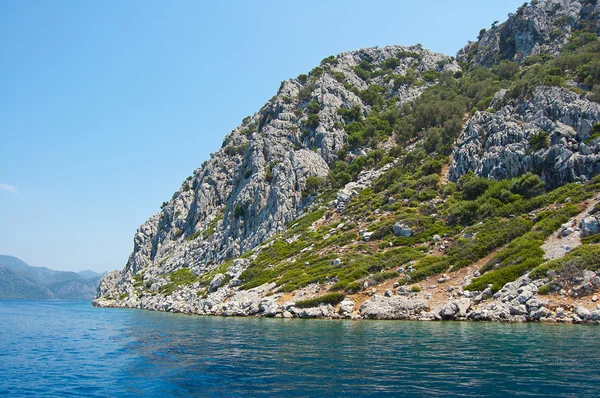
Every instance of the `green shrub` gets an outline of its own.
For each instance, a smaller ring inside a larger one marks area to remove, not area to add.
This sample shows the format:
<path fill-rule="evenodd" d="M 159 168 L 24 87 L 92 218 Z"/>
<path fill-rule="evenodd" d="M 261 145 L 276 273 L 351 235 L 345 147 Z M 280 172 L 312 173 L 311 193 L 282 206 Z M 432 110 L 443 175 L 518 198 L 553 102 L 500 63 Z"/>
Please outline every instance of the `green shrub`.
<path fill-rule="evenodd" d="M 543 285 L 538 288 L 538 294 L 543 295 L 547 295 L 551 293 L 551 287 L 548 285 Z"/>
<path fill-rule="evenodd" d="M 326 179 L 324 177 L 318 176 L 310 176 L 306 178 L 305 192 L 306 192 L 310 194 L 315 194 L 321 190 L 322 189 L 323 189 L 326 183 Z"/>
<path fill-rule="evenodd" d="M 169 274 L 170 283 L 167 284 L 159 288 L 159 293 L 163 294 L 167 296 L 173 293 L 179 286 L 184 285 L 189 285 L 195 283 L 200 279 L 188 268 L 181 268 Z"/>
<path fill-rule="evenodd" d="M 347 284 L 345 289 L 347 293 L 352 294 L 358 293 L 361 289 L 361 284 L 357 282 L 352 282 Z"/>
<path fill-rule="evenodd" d="M 410 292 L 414 292 L 417 293 L 422 291 L 421 287 L 418 285 L 412 285 L 410 289 L 412 291 Z"/>
<path fill-rule="evenodd" d="M 270 183 L 273 179 L 273 170 L 277 163 L 278 162 L 273 162 L 269 163 L 265 176 L 265 180 Z"/>
<path fill-rule="evenodd" d="M 295 302 L 295 307 L 300 308 L 307 308 L 316 307 L 322 304 L 327 304 L 336 305 L 340 303 L 345 298 L 345 294 L 337 292 L 332 292 L 319 297 L 311 298 L 313 299 L 300 300 Z"/>
<path fill-rule="evenodd" d="M 320 62 L 321 66 L 326 65 L 337 65 L 339 61 L 335 58 L 336 57 L 332 55 L 330 56 L 325 58 Z"/>
<path fill-rule="evenodd" d="M 306 126 L 314 129 L 318 127 L 320 123 L 320 119 L 318 115 L 316 114 L 313 114 L 309 115 L 306 121 Z"/>
<path fill-rule="evenodd" d="M 471 170 L 467 173 L 459 178 L 458 183 L 459 188 L 464 192 L 466 199 L 471 200 L 475 199 L 482 195 L 486 191 L 489 186 L 490 182 L 486 179 L 482 177 L 476 176 Z"/>
<path fill-rule="evenodd" d="M 600 245 L 594 244 L 591 245 L 585 244 L 570 252 L 563 257 L 555 260 L 549 261 L 535 268 L 530 275 L 533 279 L 544 278 L 549 270 L 559 271 L 567 266 L 575 267 L 581 270 L 586 269 L 594 271 L 600 269 Z"/>
<path fill-rule="evenodd" d="M 547 149 L 549 146 L 549 133 L 545 131 L 540 131 L 539 133 L 532 135 L 529 139 L 530 151 L 535 152 L 542 149 Z"/>
<path fill-rule="evenodd" d="M 321 106 L 317 101 L 313 100 L 307 105 L 307 108 L 306 108 L 309 114 L 314 114 L 318 113 L 321 109 Z"/>
<path fill-rule="evenodd" d="M 424 72 L 422 76 L 425 81 L 432 82 L 436 80 L 440 77 L 440 73 L 434 70 L 427 70 L 429 71 Z"/>
<path fill-rule="evenodd" d="M 305 74 L 301 74 L 299 75 L 298 75 L 297 79 L 301 84 L 305 84 L 307 82 L 308 78 L 309 77 Z"/>
<path fill-rule="evenodd" d="M 234 216 L 235 218 L 239 218 L 243 217 L 245 212 L 243 206 L 239 205 L 241 204 L 236 204 L 234 208 Z"/>

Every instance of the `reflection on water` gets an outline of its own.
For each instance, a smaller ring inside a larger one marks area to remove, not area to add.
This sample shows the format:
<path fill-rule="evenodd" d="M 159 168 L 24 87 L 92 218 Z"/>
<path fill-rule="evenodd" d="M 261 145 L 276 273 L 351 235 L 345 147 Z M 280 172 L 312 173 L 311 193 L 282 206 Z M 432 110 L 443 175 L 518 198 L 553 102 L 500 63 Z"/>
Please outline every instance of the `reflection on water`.
<path fill-rule="evenodd" d="M 600 381 L 599 327 L 531 324 L 516 325 L 460 323 L 423 323 L 388 321 L 348 321 L 197 317 L 119 309 L 94 309 L 84 302 L 0 302 L 0 396 L 57 396 L 74 395 L 97 396 L 290 396 L 491 396 L 521 395 L 528 396 L 596 396 Z"/>

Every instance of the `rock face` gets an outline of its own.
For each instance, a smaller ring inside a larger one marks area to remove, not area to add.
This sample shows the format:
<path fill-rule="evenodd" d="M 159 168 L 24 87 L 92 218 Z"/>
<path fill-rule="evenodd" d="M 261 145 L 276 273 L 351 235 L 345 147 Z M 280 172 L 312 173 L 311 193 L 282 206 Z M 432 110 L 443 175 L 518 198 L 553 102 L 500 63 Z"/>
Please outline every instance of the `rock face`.
<path fill-rule="evenodd" d="M 364 155 L 359 161 L 371 162 L 358 175 L 346 173 L 345 184 L 334 197 L 327 194 L 315 200 L 314 189 L 338 159 L 351 161 L 373 149 L 359 146 L 348 152 L 350 121 L 379 113 L 368 99 L 373 87 L 389 105 L 402 105 L 419 97 L 428 87 L 446 79 L 460 78 L 462 70 L 453 58 L 412 47 L 389 46 L 349 52 L 327 58 L 309 74 L 283 82 L 274 98 L 225 137 L 223 147 L 189 177 L 162 209 L 139 228 L 134 238 L 134 248 L 124 270 L 111 272 L 101 282 L 93 305 L 137 308 L 204 315 L 297 318 L 319 318 L 500 321 L 505 322 L 545 321 L 596 322 L 597 314 L 589 309 L 556 308 L 537 293 L 550 279 L 532 280 L 526 275 L 493 293 L 491 284 L 477 293 L 462 290 L 471 278 L 480 276 L 479 271 L 467 275 L 462 286 L 453 283 L 452 266 L 429 285 L 408 287 L 387 280 L 402 277 L 410 282 L 415 260 L 396 264 L 373 264 L 351 283 L 341 280 L 339 270 L 352 265 L 351 251 L 357 248 L 366 254 L 400 245 L 405 239 L 381 240 L 382 231 L 420 243 L 425 228 L 408 214 L 392 215 L 392 206 L 419 208 L 419 219 L 430 217 L 444 223 L 444 194 L 421 203 L 392 194 L 367 206 L 370 196 L 359 194 L 405 158 L 393 144 L 393 138 L 400 138 L 402 126 L 390 132 L 392 140 L 378 142 L 381 149 L 393 148 L 384 164 Z M 490 111 L 478 112 L 467 122 L 453 150 L 447 175 L 454 182 L 469 171 L 490 179 L 512 178 L 530 172 L 540 175 L 549 188 L 589 179 L 600 173 L 600 138 L 590 139 L 600 118 L 600 106 L 564 88 L 541 86 L 525 94 L 501 89 L 493 98 Z M 480 40 L 459 52 L 458 58 L 474 65 L 491 66 L 501 59 L 520 61 L 530 54 L 556 54 L 580 25 L 597 22 L 598 6 L 588 1 L 547 0 L 518 10 L 507 22 L 482 34 Z M 326 303 L 303 309 L 327 290 L 341 289 L 357 294 L 343 299 L 338 307 Z M 432 244 L 421 253 L 444 256 L 456 239 L 447 233 L 431 236 Z M 584 297 L 600 286 L 600 277 L 594 273 L 568 293 L 574 297 Z M 308 213 L 319 216 L 303 227 L 315 234 L 315 241 L 303 242 L 309 236 L 294 232 L 297 217 Z M 294 266 L 293 275 L 304 278 L 302 284 L 279 285 L 275 281 L 285 279 L 286 265 Z M 581 220 L 582 236 L 600 230 L 596 215 Z M 423 147 L 422 131 L 404 149 L 408 152 Z M 563 237 L 576 235 L 576 222 L 563 228 Z M 326 269 L 327 275 L 308 277 L 312 267 Z M 365 202 L 361 207 L 347 206 L 356 195 Z M 462 239 L 474 239 L 475 233 L 462 233 Z M 317 242 L 322 239 L 333 244 L 323 247 Z M 356 217 L 369 208 L 368 218 Z M 410 104 L 397 112 L 410 112 Z M 286 233 L 268 240 L 289 227 Z M 312 250 L 310 258 L 300 256 Z M 373 228 L 364 221 L 375 221 Z"/>
<path fill-rule="evenodd" d="M 500 179 L 511 178 L 530 171 L 540 175 L 548 187 L 555 187 L 569 182 L 584 181 L 600 173 L 600 139 L 587 141 L 594 124 L 600 121 L 600 105 L 584 99 L 580 99 L 578 95 L 564 88 L 542 86 L 537 88 L 532 99 L 526 102 L 508 100 L 506 105 L 496 112 L 478 112 L 468 122 L 453 152 L 449 176 L 450 180 L 456 180 L 470 170 L 481 176 L 492 179 Z"/>
<path fill-rule="evenodd" d="M 105 295 L 116 296 L 128 293 L 131 289 L 133 275 L 144 271 L 144 279 L 158 286 L 166 283 L 163 276 L 185 266 L 199 276 L 217 267 L 226 259 L 239 256 L 282 230 L 311 203 L 312 198 L 303 195 L 307 177 L 326 176 L 338 153 L 347 143 L 347 134 L 342 127 L 343 118 L 337 111 L 341 108 L 351 109 L 356 106 L 365 115 L 371 108 L 356 94 L 369 85 L 355 73 L 355 68 L 362 60 L 378 65 L 400 53 L 406 54 L 393 69 L 394 74 L 423 73 L 430 70 L 455 72 L 461 69 L 454 59 L 445 55 L 432 53 L 419 46 L 391 46 L 382 48 L 370 48 L 339 54 L 334 61 L 307 76 L 283 82 L 275 96 L 254 115 L 245 119 L 242 124 L 225 137 L 222 148 L 190 176 L 168 202 L 164 203 L 161 211 L 141 225 L 134 236 L 134 248 L 123 271 L 107 276 L 98 291 L 98 297 Z M 400 104 L 418 97 L 431 83 L 424 85 L 402 84 L 394 86 L 394 81 L 378 76 L 369 81 L 385 87 L 385 98 L 393 98 Z M 311 112 L 318 117 L 318 124 L 307 123 Z M 363 155 L 369 148 L 358 148 L 351 156 Z M 306 108 L 313 101 L 319 105 L 317 112 Z M 363 175 L 367 184 L 376 176 Z M 340 198 L 340 207 L 344 204 L 345 198 Z"/>
<path fill-rule="evenodd" d="M 371 299 L 364 302 L 360 307 L 360 313 L 364 318 L 373 319 L 398 319 L 402 320 L 417 319 L 419 314 L 427 309 L 427 304 L 424 300 L 410 299 L 399 296 L 385 297 L 374 295 Z"/>
<path fill-rule="evenodd" d="M 557 55 L 563 45 L 567 43 L 574 30 L 584 25 L 590 25 L 592 30 L 599 30 L 597 14 L 600 10 L 600 5 L 595 2 L 567 0 L 545 0 L 533 3 L 528 7 L 522 7 L 513 14 L 509 14 L 508 21 L 481 33 L 478 42 L 470 43 L 457 53 L 457 58 L 461 61 L 483 66 L 492 66 L 502 59 L 521 61 L 529 55 L 537 55 L 542 54 Z"/>

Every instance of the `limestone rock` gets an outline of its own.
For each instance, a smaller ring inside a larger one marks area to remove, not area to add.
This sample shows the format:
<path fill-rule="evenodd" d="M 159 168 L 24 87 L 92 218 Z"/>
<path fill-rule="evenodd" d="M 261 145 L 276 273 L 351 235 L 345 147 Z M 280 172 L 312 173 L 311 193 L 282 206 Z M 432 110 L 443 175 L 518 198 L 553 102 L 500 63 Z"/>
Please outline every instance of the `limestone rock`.
<path fill-rule="evenodd" d="M 215 291 L 220 287 L 221 287 L 226 278 L 224 274 L 218 274 L 213 277 L 213 278 L 210 283 L 209 288 L 209 292 L 211 292 L 211 293 Z"/>
<path fill-rule="evenodd" d="M 393 227 L 393 232 L 395 236 L 401 236 L 407 238 L 411 236 L 413 232 L 411 227 L 403 223 L 398 222 L 400 223 L 396 223 Z"/>
<path fill-rule="evenodd" d="M 408 299 L 401 296 L 384 297 L 379 295 L 375 295 L 360 305 L 360 313 L 363 318 L 378 319 L 415 319 L 422 312 L 427 309 L 427 304 L 424 300 L 412 299 Z"/>
<path fill-rule="evenodd" d="M 556 187 L 570 182 L 585 181 L 600 173 L 600 145 L 590 143 L 589 150 L 584 153 L 579 151 L 579 144 L 589 136 L 592 126 L 600 121 L 600 104 L 591 102 L 564 88 L 540 86 L 536 89 L 532 99 L 512 101 L 497 112 L 477 112 L 467 123 L 453 152 L 448 178 L 453 181 L 470 171 L 490 179 L 503 179 L 516 177 L 528 172 L 540 175 L 548 187 Z M 531 138 L 543 132 L 548 133 L 548 147 L 531 148 L 530 143 Z"/>
<path fill-rule="evenodd" d="M 596 216 L 589 216 L 582 219 L 580 223 L 581 233 L 581 237 L 585 237 L 600 233 L 600 222 Z"/>
<path fill-rule="evenodd" d="M 483 32 L 477 43 L 470 43 L 456 54 L 458 59 L 472 64 L 490 66 L 494 65 L 498 59 L 505 59 L 521 61 L 528 55 L 546 54 L 557 55 L 562 46 L 568 42 L 574 30 L 588 21 L 593 22 L 600 10 L 600 6 L 594 2 L 584 2 L 568 0 L 546 0 L 533 3 L 529 6 L 519 8 L 515 13 L 509 14 L 508 21 Z"/>

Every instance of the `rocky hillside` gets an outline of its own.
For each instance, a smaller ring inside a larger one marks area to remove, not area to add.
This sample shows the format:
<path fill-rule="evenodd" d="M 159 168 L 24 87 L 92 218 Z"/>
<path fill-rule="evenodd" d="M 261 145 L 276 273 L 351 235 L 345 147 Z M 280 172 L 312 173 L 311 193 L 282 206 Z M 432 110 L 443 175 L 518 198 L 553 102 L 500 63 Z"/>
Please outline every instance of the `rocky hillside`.
<path fill-rule="evenodd" d="M 32 267 L 21 260 L 12 256 L 0 255 L 0 299 L 21 299 L 44 300 L 58 299 L 65 300 L 80 300 L 91 301 L 94 297 L 102 275 L 86 270 L 83 275 L 74 272 L 58 271 L 42 267 Z"/>
<path fill-rule="evenodd" d="M 545 320 L 594 321 L 595 315 L 580 300 L 594 293 L 598 260 L 596 202 L 599 189 L 600 123 L 598 12 L 595 2 L 547 0 L 522 7 L 504 23 L 480 33 L 480 40 L 460 50 L 456 58 L 430 52 L 420 46 L 369 48 L 327 57 L 308 74 L 283 82 L 274 98 L 225 137 L 222 148 L 190 176 L 161 210 L 136 231 L 133 251 L 124 270 L 111 272 L 101 281 L 94 304 L 218 315 L 314 316 L 418 319 Z M 552 300 L 537 297 L 540 290 L 565 300 L 560 317 Z M 557 248 L 568 235 L 568 249 Z M 526 298 L 518 298 L 524 289 L 533 293 Z"/>
<path fill-rule="evenodd" d="M 499 25 L 497 21 L 493 23 L 489 30 L 481 29 L 477 42 L 471 42 L 457 53 L 458 60 L 475 65 L 492 67 L 503 60 L 508 60 L 522 62 L 529 56 L 555 56 L 560 54 L 562 47 L 569 43 L 574 33 L 583 30 L 591 32 L 598 32 L 600 28 L 598 17 L 600 7 L 596 0 L 585 1 L 556 0 L 534 1 L 530 4 L 526 3 L 514 13 L 510 14 L 507 21 Z"/>

